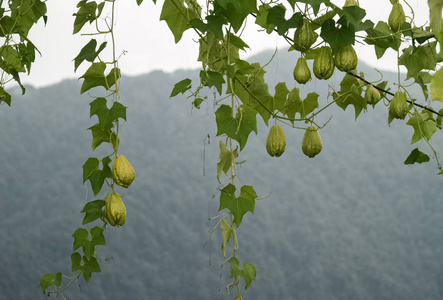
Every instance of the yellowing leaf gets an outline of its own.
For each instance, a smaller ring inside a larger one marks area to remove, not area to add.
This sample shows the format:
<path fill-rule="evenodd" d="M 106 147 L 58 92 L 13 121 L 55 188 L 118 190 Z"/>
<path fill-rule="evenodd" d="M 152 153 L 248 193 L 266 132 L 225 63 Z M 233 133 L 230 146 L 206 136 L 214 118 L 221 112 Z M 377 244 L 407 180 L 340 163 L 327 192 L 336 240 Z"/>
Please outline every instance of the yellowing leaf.
<path fill-rule="evenodd" d="M 431 79 L 431 83 L 430 87 L 431 91 L 430 91 L 432 99 L 433 100 L 435 100 L 443 102 L 443 68 L 441 68 L 435 73 L 434 73 Z"/>
<path fill-rule="evenodd" d="M 222 219 L 220 225 L 221 230 L 223 238 L 222 246 L 221 249 L 224 257 L 226 257 L 226 244 L 229 243 L 230 240 L 233 235 L 235 229 L 230 226 L 229 225 L 225 219 Z"/>

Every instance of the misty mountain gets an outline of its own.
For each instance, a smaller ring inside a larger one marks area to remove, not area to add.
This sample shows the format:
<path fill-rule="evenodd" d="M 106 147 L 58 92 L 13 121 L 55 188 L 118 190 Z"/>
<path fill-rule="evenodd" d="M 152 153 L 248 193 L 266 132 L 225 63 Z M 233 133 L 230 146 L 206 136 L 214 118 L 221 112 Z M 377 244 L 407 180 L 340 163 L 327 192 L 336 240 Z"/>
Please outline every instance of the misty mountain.
<path fill-rule="evenodd" d="M 345 111 L 333 105 L 315 120 L 322 124 L 333 118 L 320 133 L 323 141 L 323 151 L 314 159 L 308 159 L 300 150 L 304 131 L 284 127 L 287 140 L 286 152 L 279 158 L 272 158 L 267 154 L 265 145 L 268 129 L 258 115 L 258 135 L 251 133 L 247 146 L 239 155 L 238 177 L 242 184 L 253 186 L 259 195 L 254 214 L 247 213 L 238 229 L 239 249 L 237 253 L 240 263 L 249 262 L 257 267 L 257 282 L 242 294 L 244 299 L 368 300 L 443 299 L 443 271 L 442 252 L 443 204 L 440 198 L 442 184 L 435 161 L 421 165 L 406 166 L 402 163 L 416 145 L 410 145 L 413 129 L 397 119 L 388 127 L 386 107 L 380 102 L 375 109 L 371 107 L 356 120 L 352 106 Z M 221 235 L 219 229 L 208 235 L 218 220 L 209 220 L 218 215 L 219 187 L 216 176 L 219 149 L 214 114 L 222 98 L 211 90 L 205 91 L 207 98 L 199 110 L 192 108 L 191 100 L 182 95 L 169 99 L 173 85 L 186 77 L 197 80 L 198 70 L 183 70 L 170 74 L 159 71 L 136 77 L 122 76 L 120 102 L 127 107 L 127 122 L 121 122 L 119 154 L 124 154 L 135 168 L 137 178 L 128 190 L 120 189 L 127 209 L 127 222 L 122 228 L 108 228 L 105 232 L 107 246 L 99 247 L 98 254 L 107 263 L 101 263 L 102 273 L 93 273 L 90 284 L 74 282 L 64 293 L 67 299 L 234 299 L 224 288 L 230 283 L 229 265 L 221 255 Z M 89 117 L 90 95 L 79 95 L 81 81 L 67 80 L 55 85 L 39 89 L 28 88 L 26 95 L 13 94 L 12 107 L 0 107 L 0 164 L 3 170 L 0 179 L 0 299 L 45 299 L 38 285 L 42 274 L 60 272 L 70 276 L 73 231 L 80 227 L 84 215 L 79 212 L 88 201 L 105 197 L 106 188 L 95 198 L 88 183 L 82 185 L 82 164 L 91 156 L 101 158 L 112 151 L 104 145 L 92 152 L 90 128 L 97 120 Z M 295 86 L 291 71 L 297 59 L 294 53 L 280 51 L 266 70 L 270 84 L 286 81 L 289 89 Z M 315 80 L 300 88 L 302 97 L 313 90 L 320 94 L 319 104 L 333 101 L 328 95 L 327 84 L 338 87 L 343 75 L 337 71 L 330 82 Z M 368 80 L 377 80 L 379 74 L 365 65 L 359 65 Z M 250 61 L 268 62 L 273 52 L 264 52 Z M 435 136 L 436 149 L 443 146 L 442 139 Z M 397 77 L 393 74 L 384 73 L 384 80 Z M 91 94 L 102 92 L 94 89 Z"/>

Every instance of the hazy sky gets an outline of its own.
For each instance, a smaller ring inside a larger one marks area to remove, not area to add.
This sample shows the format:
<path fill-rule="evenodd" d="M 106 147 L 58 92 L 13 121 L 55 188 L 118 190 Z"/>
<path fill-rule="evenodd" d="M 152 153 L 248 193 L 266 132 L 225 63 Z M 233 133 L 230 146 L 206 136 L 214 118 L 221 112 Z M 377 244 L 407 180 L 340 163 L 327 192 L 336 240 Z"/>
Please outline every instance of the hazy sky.
<path fill-rule="evenodd" d="M 117 10 L 115 31 L 117 40 L 117 53 L 127 52 L 118 62 L 123 74 L 137 75 L 149 72 L 153 70 L 163 70 L 169 72 L 182 68 L 197 68 L 201 65 L 196 61 L 198 52 L 198 44 L 191 39 L 196 39 L 196 34 L 190 30 L 186 32 L 179 43 L 175 44 L 172 34 L 164 21 L 159 21 L 160 12 L 163 1 L 159 0 L 155 6 L 151 0 L 145 0 L 141 6 L 137 6 L 135 0 L 117 1 Z M 23 76 L 22 81 L 37 86 L 43 86 L 55 83 L 66 78 L 77 78 L 84 73 L 85 68 L 80 68 L 74 73 L 72 60 L 86 43 L 90 40 L 91 36 L 72 35 L 74 17 L 72 15 L 76 10 L 77 1 L 69 0 L 62 1 L 47 1 L 48 11 L 48 22 L 45 28 L 41 22 L 31 30 L 30 38 L 42 53 L 42 57 L 37 57 L 30 76 Z M 258 32 L 259 26 L 251 24 L 250 28 L 242 37 L 251 48 L 246 55 L 246 57 L 267 49 L 284 48 L 288 47 L 284 40 L 275 34 L 267 35 Z M 391 55 L 379 61 L 375 57 L 373 48 L 357 44 L 355 47 L 360 59 L 380 69 L 391 69 L 396 68 L 396 56 L 393 51 L 389 51 Z M 367 10 L 367 17 L 374 21 L 387 20 L 392 5 L 389 0 L 360 0 L 360 5 Z M 427 0 L 410 0 L 409 3 L 415 11 L 417 25 L 421 25 L 428 21 Z M 110 41 L 110 37 L 94 36 L 99 42 Z M 336 0 L 335 4 L 342 5 L 345 0 Z M 410 10 L 404 5 L 405 10 L 408 14 Z M 251 23 L 255 21 L 248 19 Z"/>

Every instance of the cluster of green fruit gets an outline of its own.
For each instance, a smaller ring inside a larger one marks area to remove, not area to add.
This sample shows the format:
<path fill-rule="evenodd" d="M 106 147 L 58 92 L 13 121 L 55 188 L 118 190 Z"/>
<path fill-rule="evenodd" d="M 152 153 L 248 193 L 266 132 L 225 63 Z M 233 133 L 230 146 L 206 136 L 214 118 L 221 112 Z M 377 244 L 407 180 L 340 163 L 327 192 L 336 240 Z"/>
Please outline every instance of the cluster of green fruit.
<path fill-rule="evenodd" d="M 118 193 L 112 192 L 107 195 L 105 199 L 106 204 L 105 207 L 105 215 L 108 223 L 114 226 L 121 226 L 125 223 L 126 217 L 126 209 L 121 197 Z M 129 162 L 123 155 L 118 155 L 115 159 L 113 163 L 112 170 L 112 178 L 116 184 L 125 188 L 128 188 L 135 178 L 135 172 L 132 166 Z"/>
<path fill-rule="evenodd" d="M 275 125 L 270 128 L 266 143 L 266 148 L 269 155 L 273 157 L 280 157 L 284 153 L 286 146 L 286 138 L 283 130 L 280 125 Z M 318 131 L 317 127 L 313 126 L 306 127 L 306 130 L 302 142 L 302 150 L 305 155 L 312 158 L 321 152 L 322 148 L 322 141 Z"/>

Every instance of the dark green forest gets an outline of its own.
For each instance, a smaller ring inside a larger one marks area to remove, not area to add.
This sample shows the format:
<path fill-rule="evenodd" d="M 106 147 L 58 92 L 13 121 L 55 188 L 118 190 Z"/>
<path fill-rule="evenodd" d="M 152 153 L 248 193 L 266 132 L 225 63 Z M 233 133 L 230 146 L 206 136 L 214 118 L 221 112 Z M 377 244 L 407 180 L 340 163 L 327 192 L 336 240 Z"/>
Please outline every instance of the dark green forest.
<path fill-rule="evenodd" d="M 239 154 L 239 161 L 247 160 L 237 168 L 239 177 L 244 184 L 254 184 L 261 200 L 257 201 L 254 219 L 248 212 L 238 234 L 240 238 L 238 257 L 242 260 L 242 255 L 257 267 L 257 284 L 243 295 L 244 299 L 315 300 L 414 300 L 443 298 L 443 216 L 442 181 L 434 162 L 405 166 L 404 161 L 416 145 L 410 145 L 413 129 L 396 119 L 388 127 L 386 106 L 381 103 L 356 119 L 351 106 L 345 112 L 335 105 L 331 107 L 332 119 L 322 131 L 323 151 L 313 160 L 301 152 L 302 131 L 285 128 L 288 150 L 279 158 L 272 158 L 266 153 L 265 142 L 268 130 L 263 124 L 248 138 L 251 145 Z M 186 77 L 197 78 L 198 71 L 182 70 L 171 74 L 158 71 L 136 77 L 122 76 L 120 95 L 127 107 L 128 123 L 122 122 L 119 136 L 122 142 L 118 152 L 130 160 L 136 171 L 136 179 L 125 197 L 127 218 L 125 226 L 105 231 L 108 247 L 99 248 L 98 256 L 109 263 L 102 264 L 102 273 L 93 275 L 94 283 L 89 286 L 82 280 L 73 284 L 64 294 L 68 299 L 118 300 L 123 299 L 218 299 L 232 299 L 225 290 L 230 269 L 220 253 L 221 235 L 217 229 L 209 239 L 209 232 L 217 222 L 209 219 L 218 215 L 216 167 L 219 151 L 213 114 L 221 99 L 209 89 L 200 110 L 193 108 L 190 100 L 183 96 L 168 98 L 174 84 Z M 81 210 L 87 201 L 104 198 L 106 190 L 95 198 L 88 183 L 83 187 L 81 166 L 92 152 L 90 132 L 77 124 L 95 124 L 89 116 L 90 95 L 79 95 L 80 81 L 67 80 L 38 90 L 28 86 L 26 96 L 15 92 L 12 106 L 0 106 L 0 163 L 2 167 L 0 185 L 0 299 L 45 299 L 38 286 L 41 275 L 57 270 L 69 275 L 73 229 L 81 225 Z M 276 84 L 282 80 L 291 81 L 295 58 L 293 53 L 279 51 L 268 68 L 267 77 Z M 325 86 L 315 79 L 300 89 L 303 96 L 314 89 L 320 96 L 319 101 L 332 101 Z M 358 69 L 375 78 L 378 73 L 361 63 Z M 268 61 L 274 52 L 265 52 L 250 60 Z M 337 72 L 330 83 L 338 86 L 343 76 Z M 443 141 L 434 136 L 434 145 L 441 148 Z M 384 73 L 385 80 L 397 75 Z M 107 156 L 106 147 L 97 151 Z"/>

